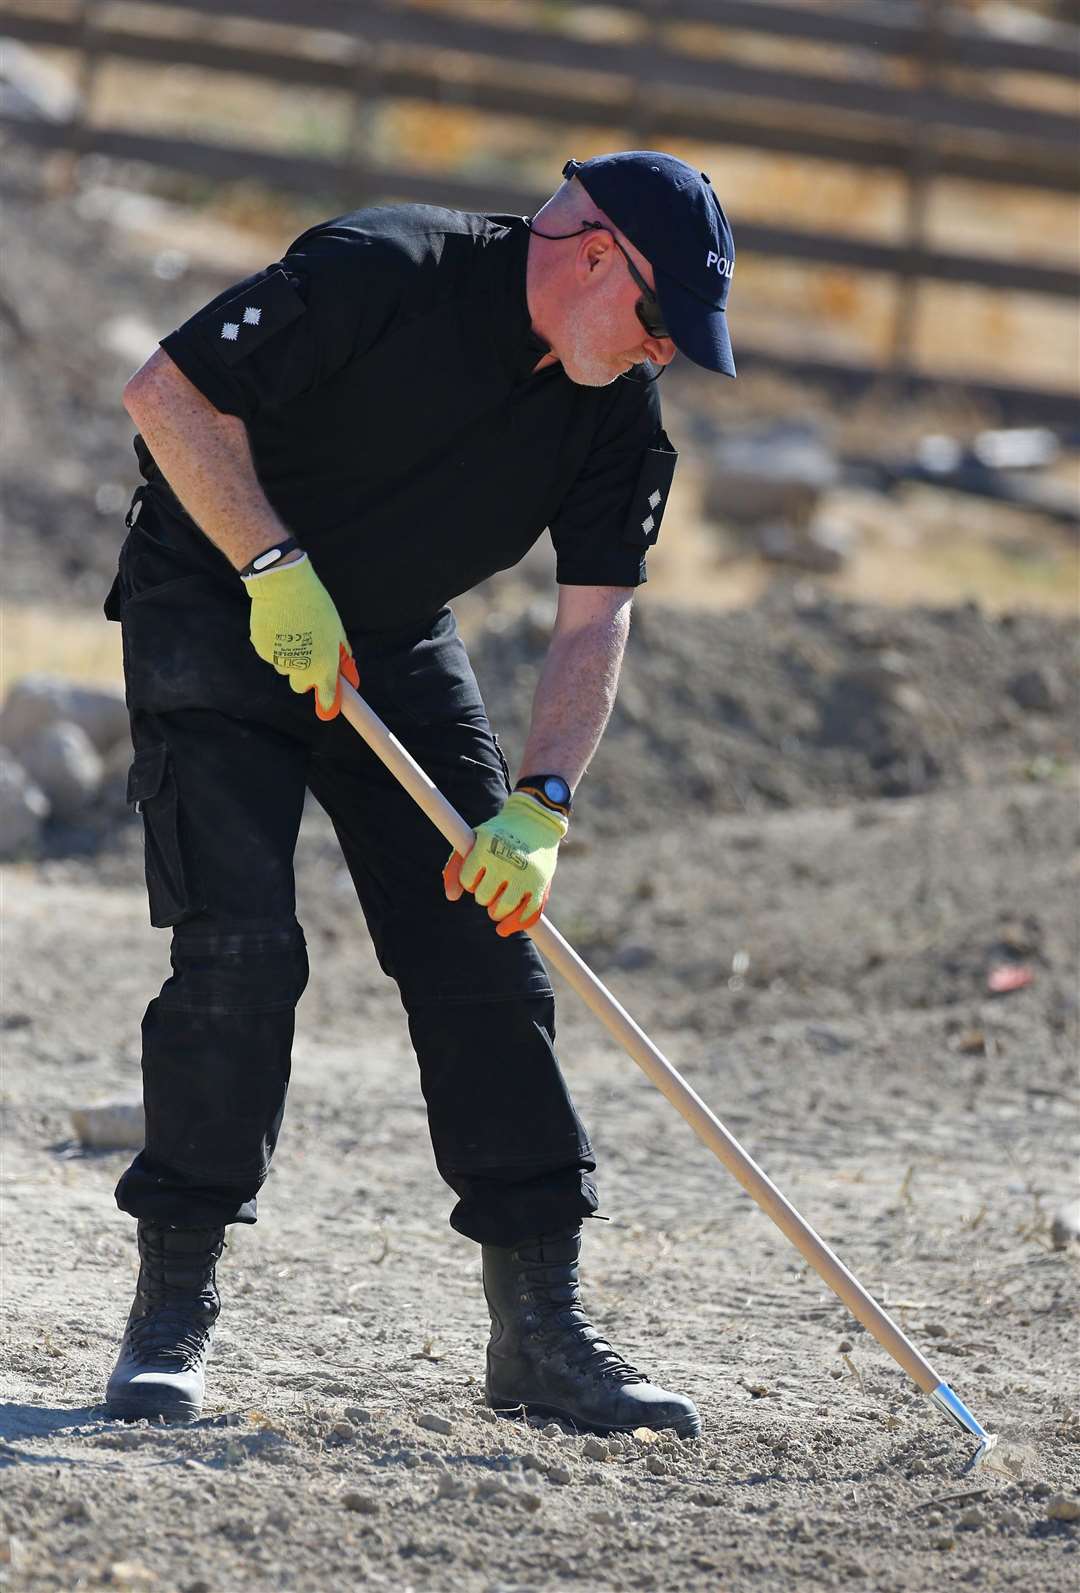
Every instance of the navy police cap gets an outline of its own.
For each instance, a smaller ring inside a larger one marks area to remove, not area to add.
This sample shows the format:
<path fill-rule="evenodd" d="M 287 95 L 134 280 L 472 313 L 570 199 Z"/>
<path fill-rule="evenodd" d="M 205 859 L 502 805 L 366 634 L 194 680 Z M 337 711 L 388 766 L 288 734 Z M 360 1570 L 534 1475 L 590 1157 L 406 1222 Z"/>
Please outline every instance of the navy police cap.
<path fill-rule="evenodd" d="M 725 311 L 734 268 L 734 244 L 730 225 L 706 175 L 680 160 L 663 152 L 634 150 L 599 156 L 583 162 L 568 160 L 562 176 L 577 179 L 597 205 L 651 263 L 664 321 L 677 347 L 696 364 L 732 377 L 736 375 Z"/>

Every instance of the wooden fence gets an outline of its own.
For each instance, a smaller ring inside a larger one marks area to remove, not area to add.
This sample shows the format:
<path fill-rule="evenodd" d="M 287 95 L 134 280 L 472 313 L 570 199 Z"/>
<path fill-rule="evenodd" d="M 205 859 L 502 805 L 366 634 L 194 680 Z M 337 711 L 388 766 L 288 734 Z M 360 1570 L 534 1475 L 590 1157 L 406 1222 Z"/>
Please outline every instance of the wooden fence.
<path fill-rule="evenodd" d="M 495 171 L 476 177 L 373 163 L 365 133 L 373 108 L 402 98 L 620 131 L 626 145 L 651 148 L 680 137 L 901 173 L 907 194 L 902 237 L 890 244 L 833 232 L 741 221 L 736 231 L 739 252 L 887 274 L 896 284 L 891 373 L 909 384 L 921 380 L 904 362 L 921 282 L 942 281 L 1077 300 L 1079 273 L 1055 263 L 937 250 L 927 243 L 927 200 L 935 179 L 948 177 L 1074 196 L 1080 191 L 1077 119 L 1069 113 L 1003 97 L 1000 87 L 1021 76 L 1025 84 L 1080 85 L 1077 29 L 1041 29 L 1039 39 L 1001 38 L 977 29 L 944 0 L 863 0 L 822 9 L 778 0 L 604 0 L 607 12 L 622 13 L 629 37 L 615 41 L 579 35 L 580 5 L 539 5 L 529 28 L 495 0 L 478 16 L 425 8 L 422 0 L 141 0 L 137 7 L 110 0 L 0 0 L 0 36 L 78 52 L 79 88 L 72 115 L 64 120 L 0 116 L 0 127 L 41 147 L 100 153 L 223 180 L 244 175 L 289 190 L 339 197 L 350 205 L 388 198 L 434 200 L 462 207 L 530 212 L 544 196 Z M 324 87 L 349 95 L 354 110 L 347 145 L 334 155 L 313 155 L 100 125 L 93 112 L 95 74 L 109 56 L 145 63 L 148 70 L 177 65 L 249 75 L 280 85 Z M 764 65 L 723 50 L 734 37 L 826 48 L 830 72 Z M 995 388 L 1028 414 L 1060 409 L 1069 395 Z M 294 31 L 250 43 L 221 22 L 272 23 Z M 875 372 L 820 364 L 820 372 L 872 377 Z"/>

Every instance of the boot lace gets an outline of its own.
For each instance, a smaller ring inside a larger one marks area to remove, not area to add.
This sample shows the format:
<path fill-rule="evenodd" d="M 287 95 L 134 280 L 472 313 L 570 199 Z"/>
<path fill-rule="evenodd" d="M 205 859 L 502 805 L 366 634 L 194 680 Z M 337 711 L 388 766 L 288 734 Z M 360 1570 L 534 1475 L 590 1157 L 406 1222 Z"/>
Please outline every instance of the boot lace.
<path fill-rule="evenodd" d="M 170 1254 L 161 1234 L 149 1226 L 140 1231 L 141 1269 L 138 1293 L 143 1309 L 129 1320 L 128 1335 L 133 1351 L 143 1360 L 155 1362 L 161 1369 L 184 1370 L 195 1367 L 205 1353 L 212 1325 L 217 1315 L 217 1298 L 212 1288 L 207 1292 L 208 1280 L 212 1286 L 213 1268 L 222 1251 L 222 1239 L 208 1231 L 206 1248 L 198 1247 L 183 1255 Z"/>
<path fill-rule="evenodd" d="M 173 1307 L 163 1306 L 131 1321 L 128 1331 L 132 1347 L 142 1359 L 155 1361 L 164 1367 L 186 1370 L 196 1365 L 203 1355 L 209 1335 L 209 1327 L 193 1319 L 191 1314 Z"/>
<path fill-rule="evenodd" d="M 569 1364 L 600 1380 L 618 1384 L 647 1383 L 649 1379 L 618 1353 L 608 1341 L 602 1337 L 587 1319 L 581 1301 L 577 1283 L 565 1281 L 565 1264 L 533 1262 L 524 1273 L 529 1287 L 535 1292 L 542 1319 L 538 1332 L 543 1339 L 557 1341 Z M 561 1273 L 562 1277 L 547 1277 L 548 1272 Z M 567 1344 L 567 1329 L 572 1337 Z"/>

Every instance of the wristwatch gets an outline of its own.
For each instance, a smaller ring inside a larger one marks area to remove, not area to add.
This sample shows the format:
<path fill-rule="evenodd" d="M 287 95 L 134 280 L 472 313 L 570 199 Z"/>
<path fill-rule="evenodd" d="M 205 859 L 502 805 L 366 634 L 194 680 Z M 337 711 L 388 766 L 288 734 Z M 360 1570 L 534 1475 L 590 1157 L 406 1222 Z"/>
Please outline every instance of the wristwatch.
<path fill-rule="evenodd" d="M 530 795 L 544 806 L 568 816 L 572 807 L 572 792 L 568 783 L 562 776 L 551 774 L 536 774 L 524 776 L 516 782 L 514 790 Z"/>

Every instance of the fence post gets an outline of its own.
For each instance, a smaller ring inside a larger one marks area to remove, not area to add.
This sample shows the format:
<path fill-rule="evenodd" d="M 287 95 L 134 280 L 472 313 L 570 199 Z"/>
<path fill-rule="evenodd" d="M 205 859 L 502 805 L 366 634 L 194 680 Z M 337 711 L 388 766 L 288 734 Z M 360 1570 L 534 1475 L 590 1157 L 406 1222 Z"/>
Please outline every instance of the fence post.
<path fill-rule="evenodd" d="M 632 75 L 627 104 L 629 129 L 636 148 L 652 148 L 656 128 L 655 101 L 650 94 L 651 77 L 655 75 L 655 51 L 659 36 L 659 22 L 662 9 L 662 0 L 639 0 L 632 12 L 639 24 L 639 31 L 631 53 Z"/>
<path fill-rule="evenodd" d="M 922 284 L 915 257 L 925 246 L 929 191 L 935 176 L 938 128 L 928 115 L 920 114 L 919 99 L 926 103 L 929 91 L 936 87 L 941 77 L 943 16 L 946 0 L 921 0 L 922 37 L 916 76 L 922 94 L 914 97 L 909 123 L 910 153 L 906 171 L 907 179 L 903 247 L 896 278 L 896 290 L 889 353 L 889 374 L 896 378 L 911 371 Z"/>
<path fill-rule="evenodd" d="M 95 26 L 99 0 L 77 0 L 74 17 L 75 29 L 75 45 L 78 55 L 72 111 L 68 123 L 68 138 L 66 147 L 57 154 L 53 168 L 53 185 L 58 195 L 70 195 L 75 189 L 78 163 L 90 146 L 89 131 L 96 74 L 100 57 L 100 46 Z"/>
<path fill-rule="evenodd" d="M 360 208 L 371 201 L 373 194 L 372 170 L 377 164 L 375 144 L 379 128 L 379 107 L 381 96 L 381 46 L 378 39 L 365 38 L 354 31 L 352 43 L 353 54 L 350 115 L 347 136 L 347 178 L 354 186 L 349 208 Z M 397 6 L 397 0 L 388 0 L 392 6 Z"/>

